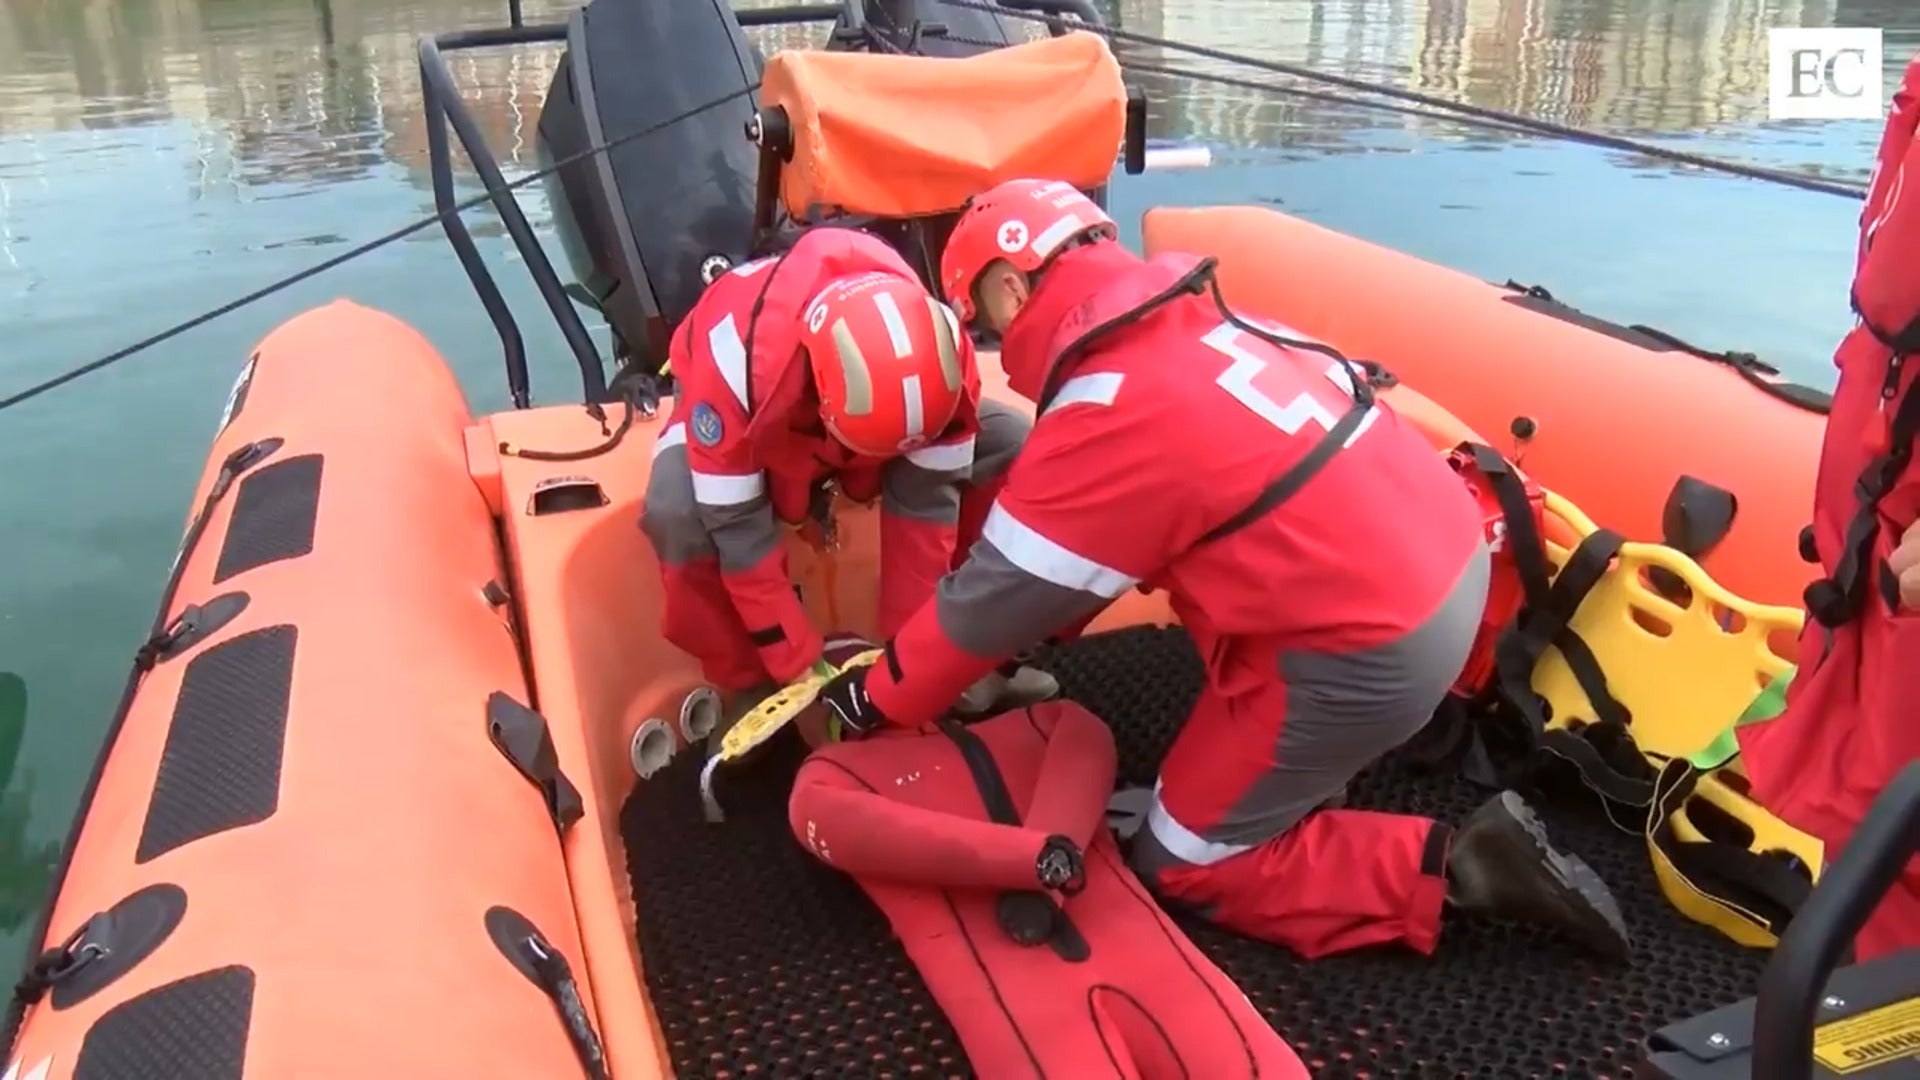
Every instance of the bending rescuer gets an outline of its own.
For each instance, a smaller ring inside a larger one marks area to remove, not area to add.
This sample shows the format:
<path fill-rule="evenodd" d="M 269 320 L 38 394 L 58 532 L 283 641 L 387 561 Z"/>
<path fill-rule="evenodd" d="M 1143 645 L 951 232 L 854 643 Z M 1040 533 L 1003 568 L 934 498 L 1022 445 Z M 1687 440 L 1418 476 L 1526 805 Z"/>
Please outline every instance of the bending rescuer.
<path fill-rule="evenodd" d="M 880 630 L 888 635 L 923 601 L 970 543 L 1028 429 L 1020 414 L 981 399 L 973 347 L 950 311 L 922 287 L 902 257 L 876 238 L 852 229 L 820 228 L 804 232 L 786 253 L 740 265 L 715 280 L 675 332 L 669 358 L 680 385 L 670 419 L 655 444 L 641 523 L 663 568 L 665 638 L 701 661 L 706 678 L 730 698 L 719 734 L 765 695 L 820 664 L 823 643 L 789 580 L 780 521 L 796 526 L 824 513 L 830 479 L 853 501 L 882 500 Z M 984 673 L 963 704 L 978 711 L 1051 697 L 1058 687 L 1043 671 L 1011 667 Z"/>
<path fill-rule="evenodd" d="M 1422 818 L 1333 808 L 1356 772 L 1418 732 L 1464 666 L 1486 602 L 1490 567 L 1479 510 L 1439 453 L 1381 404 L 1338 352 L 1235 316 L 1217 293 L 1211 261 L 1170 254 L 1145 262 L 1121 247 L 1108 215 L 1068 184 L 1020 179 L 974 199 L 954 230 L 942 263 L 943 290 L 964 321 L 981 320 L 1003 334 L 1002 362 L 1013 390 L 1037 402 L 1039 418 L 968 559 L 898 631 L 881 662 L 839 677 L 822 695 L 846 735 L 931 721 L 982 671 L 1037 640 L 1081 625 L 1130 587 L 1164 587 L 1207 664 L 1207 685 L 1163 766 L 1152 805 L 1131 857 L 1136 870 L 1168 902 L 1197 909 L 1225 927 L 1315 956 L 1397 940 L 1425 953 L 1435 947 L 1444 905 L 1549 924 L 1608 954 L 1625 954 L 1627 936 L 1612 895 L 1588 866 L 1552 848 L 1535 814 L 1512 792 L 1500 793 L 1456 828 Z"/>

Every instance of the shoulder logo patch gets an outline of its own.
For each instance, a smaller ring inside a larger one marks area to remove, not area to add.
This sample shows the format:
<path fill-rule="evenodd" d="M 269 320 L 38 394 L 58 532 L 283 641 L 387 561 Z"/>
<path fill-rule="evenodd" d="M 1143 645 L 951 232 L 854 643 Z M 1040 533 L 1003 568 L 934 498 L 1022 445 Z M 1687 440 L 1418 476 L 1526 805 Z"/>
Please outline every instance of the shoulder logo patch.
<path fill-rule="evenodd" d="M 694 438 L 700 445 L 711 448 L 720 442 L 724 434 L 723 424 L 717 410 L 708 403 L 701 402 L 694 405 L 691 415 L 690 430 Z"/>

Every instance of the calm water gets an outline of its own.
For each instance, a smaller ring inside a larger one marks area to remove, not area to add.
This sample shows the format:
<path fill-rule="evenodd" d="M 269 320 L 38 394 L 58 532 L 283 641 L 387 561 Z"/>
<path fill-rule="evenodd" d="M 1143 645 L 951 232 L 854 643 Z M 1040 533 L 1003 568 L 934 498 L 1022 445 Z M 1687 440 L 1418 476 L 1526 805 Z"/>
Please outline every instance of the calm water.
<path fill-rule="evenodd" d="M 146 335 L 432 210 L 413 44 L 421 33 L 504 22 L 500 0 L 0 0 L 0 395 Z M 1721 347 L 1753 348 L 1808 381 L 1828 382 L 1827 354 L 1843 329 L 1856 204 L 1844 199 L 1671 169 L 1588 148 L 1511 139 L 1445 123 L 1149 76 L 1157 135 L 1204 141 L 1217 150 L 1214 170 L 1117 180 L 1113 200 L 1125 220 L 1152 204 L 1258 201 L 1494 279 L 1541 282 L 1584 307 Z M 276 321 L 341 294 L 387 308 L 424 330 L 459 372 L 478 411 L 506 405 L 496 340 L 437 227 L 175 340 L 123 365 L 0 416 L 0 667 L 27 676 L 32 709 L 15 768 L 0 729 L 0 948 L 17 950 L 173 553 L 226 391 L 245 353 Z M 1765 28 L 1777 25 L 1886 25 L 1889 80 L 1920 43 L 1920 16 L 1907 0 L 1120 0 L 1117 21 L 1134 30 L 1393 82 L 1457 99 L 1727 156 L 1864 181 L 1880 123 L 1765 124 Z M 533 169 L 535 121 L 558 54 L 540 47 L 458 56 L 454 71 L 511 177 Z M 493 218 L 470 216 L 528 335 L 539 400 L 560 401 L 574 391 L 570 366 L 527 278 Z M 1176 54 L 1139 50 L 1150 62 L 1230 71 Z M 535 186 L 523 200 L 537 226 L 547 219 Z M 811 31 L 762 44 L 802 44 Z M 529 0 L 530 17 L 559 9 Z"/>

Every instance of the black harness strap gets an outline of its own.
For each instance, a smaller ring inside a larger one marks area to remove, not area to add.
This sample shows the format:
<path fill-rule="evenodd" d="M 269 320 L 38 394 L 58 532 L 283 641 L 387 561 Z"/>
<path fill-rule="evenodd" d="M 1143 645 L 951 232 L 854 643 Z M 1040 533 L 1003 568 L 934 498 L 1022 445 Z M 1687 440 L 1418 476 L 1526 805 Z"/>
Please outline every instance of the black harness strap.
<path fill-rule="evenodd" d="M 1364 420 L 1372 407 L 1372 395 L 1363 393 L 1335 424 L 1308 452 L 1262 490 L 1256 499 L 1240 511 L 1201 536 L 1194 546 L 1206 545 L 1238 531 L 1267 515 L 1296 494 L 1326 466 Z"/>
<path fill-rule="evenodd" d="M 1049 945 L 1060 958 L 1069 962 L 1083 962 L 1091 956 L 1091 948 L 1067 915 L 1044 891 L 1036 890 L 1008 890 L 998 897 L 997 916 L 1003 930 L 1016 942 L 1026 946 Z M 1017 827 L 1024 825 L 1002 775 L 985 742 L 958 722 L 947 718 L 939 723 L 940 730 L 955 744 L 980 795 L 989 819 L 999 825 Z M 1043 849 L 1041 860 L 1050 853 Z"/>
<path fill-rule="evenodd" d="M 1227 306 L 1216 279 L 1217 259 L 1209 256 L 1166 288 L 1132 308 L 1091 327 L 1067 345 L 1053 363 L 1038 403 L 1038 411 L 1044 413 L 1066 380 L 1069 372 L 1097 339 L 1132 324 L 1180 297 L 1209 291 L 1221 316 L 1235 327 L 1277 347 L 1304 350 L 1326 355 L 1346 366 L 1354 389 L 1353 404 L 1310 451 L 1264 488 L 1253 502 L 1200 537 L 1193 546 L 1203 546 L 1240 530 L 1277 508 L 1304 487 L 1341 449 L 1375 405 L 1373 386 L 1397 383 L 1396 377 L 1378 365 L 1354 361 L 1325 343 L 1288 338 L 1246 322 Z"/>
<path fill-rule="evenodd" d="M 1610 692 L 1602 666 L 1590 647 L 1570 625 L 1582 602 L 1603 577 L 1623 544 L 1621 535 L 1601 528 L 1580 541 L 1549 585 L 1544 544 L 1534 526 L 1517 478 L 1507 469 L 1488 469 L 1494 462 L 1475 449 L 1475 463 L 1492 484 L 1507 521 L 1508 534 L 1527 600 L 1516 622 L 1504 632 L 1495 647 L 1495 677 L 1501 699 L 1523 719 L 1524 737 L 1573 765 L 1584 783 L 1612 803 L 1640 810 L 1650 805 L 1653 796 L 1651 768 L 1632 746 L 1629 713 Z M 1577 729 L 1547 727 L 1551 717 L 1530 683 L 1533 673 L 1548 647 L 1557 647 L 1593 708 L 1594 722 Z"/>
<path fill-rule="evenodd" d="M 1840 557 L 1831 576 L 1818 579 L 1808 585 L 1802 595 L 1809 614 L 1824 627 L 1834 630 L 1859 616 L 1878 575 L 1873 572 L 1873 551 L 1881 529 L 1878 504 L 1892 489 L 1911 462 L 1915 437 L 1920 437 L 1920 391 L 1910 386 L 1901 399 L 1891 423 L 1889 450 L 1867 462 L 1853 486 L 1858 507 L 1845 532 Z M 1890 400 L 1897 391 L 1904 364 L 1905 354 L 1896 353 L 1890 360 L 1881 397 Z"/>

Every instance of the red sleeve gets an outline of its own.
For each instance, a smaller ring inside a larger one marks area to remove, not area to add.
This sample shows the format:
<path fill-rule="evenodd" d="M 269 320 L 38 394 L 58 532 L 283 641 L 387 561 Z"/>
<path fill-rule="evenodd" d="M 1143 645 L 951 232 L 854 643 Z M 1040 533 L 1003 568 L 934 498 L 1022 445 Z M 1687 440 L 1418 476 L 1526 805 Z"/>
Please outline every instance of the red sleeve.
<path fill-rule="evenodd" d="M 695 500 L 702 520 L 717 549 L 722 578 L 771 678 L 781 683 L 792 682 L 820 657 L 821 640 L 793 589 L 787 567 L 785 544 L 768 497 L 765 475 L 747 440 L 745 349 L 732 314 L 726 314 L 690 343 L 695 356 L 675 369 L 684 371 L 682 392 L 688 396 L 687 445 Z"/>
<path fill-rule="evenodd" d="M 1860 215 L 1861 229 L 1858 260 L 1864 262 L 1874 232 L 1893 202 L 1894 194 L 1899 187 L 1900 164 L 1905 161 L 1920 119 L 1920 53 L 1909 62 L 1903 81 L 1893 97 L 1869 182 L 1868 193 Z"/>
<path fill-rule="evenodd" d="M 1009 735 L 1030 746 L 1041 740 L 1043 757 L 1024 825 L 1009 826 L 910 804 L 876 792 L 855 770 L 852 755 L 833 747 L 814 754 L 799 771 L 790 800 L 790 825 L 797 839 L 822 861 L 855 876 L 942 888 L 1033 889 L 1038 885 L 1038 859 L 1049 836 L 1064 835 L 1084 852 L 1102 826 L 1115 768 L 1115 750 L 1107 726 L 1080 707 L 1067 705 L 1046 714 L 1036 709 L 1033 730 L 986 732 L 997 759 L 1009 751 Z M 888 750 L 909 760 L 920 755 L 964 772 L 958 752 L 942 733 L 887 740 Z M 1025 727 L 1029 717 L 1015 714 L 997 722 Z"/>
<path fill-rule="evenodd" d="M 1914 137 L 1920 124 L 1920 59 L 1919 55 L 1909 65 L 1902 85 L 1895 96 L 1885 127 L 1862 217 L 1858 265 L 1851 295 L 1855 310 L 1879 339 L 1889 343 L 1920 328 L 1920 271 L 1916 271 L 1916 256 L 1920 254 L 1920 197 L 1909 189 L 1920 185 L 1920 141 Z"/>
<path fill-rule="evenodd" d="M 1105 400 L 1075 400 L 1070 392 L 1080 379 L 1117 376 L 1090 375 L 1068 380 L 1058 397 L 1069 404 L 1050 410 L 1035 426 L 985 524 L 982 537 L 961 567 L 940 581 L 932 603 L 921 606 L 894 637 L 889 657 L 870 672 L 866 686 L 877 708 L 896 724 L 915 727 L 943 713 L 967 686 L 1014 653 L 1090 619 L 1128 589 L 1158 572 L 1177 551 L 1175 531 L 1184 523 L 1170 502 L 1180 483 L 1158 457 L 1150 414 L 1129 414 L 1126 398 L 1114 392 Z"/>
<path fill-rule="evenodd" d="M 837 762 L 817 754 L 799 771 L 790 801 L 790 824 L 796 837 L 820 860 L 854 876 L 945 888 L 1031 889 L 1037 886 L 1037 859 L 1048 834 L 1033 828 L 1004 826 L 899 802 L 874 792 Z"/>
<path fill-rule="evenodd" d="M 1070 702 L 1050 702 L 1027 709 L 1018 721 L 1031 723 L 1046 741 L 1045 756 L 1025 818 L 1026 826 L 1043 834 L 1067 836 L 1083 851 L 1091 844 L 1097 830 L 1105 826 L 1106 808 L 1113 791 L 1117 765 L 1117 753 L 1111 728 L 1083 706 Z"/>

